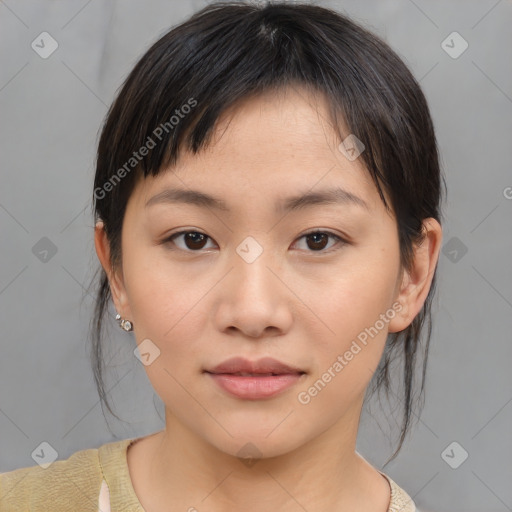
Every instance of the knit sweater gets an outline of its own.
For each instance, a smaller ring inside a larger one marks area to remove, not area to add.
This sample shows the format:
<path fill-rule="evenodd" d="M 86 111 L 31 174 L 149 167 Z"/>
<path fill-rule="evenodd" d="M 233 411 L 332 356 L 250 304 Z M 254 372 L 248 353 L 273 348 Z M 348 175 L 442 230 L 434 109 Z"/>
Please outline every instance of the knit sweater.
<path fill-rule="evenodd" d="M 104 444 L 98 448 L 77 451 L 66 460 L 57 460 L 45 469 L 41 466 L 26 467 L 0 474 L 0 512 L 58 512 L 62 511 L 85 512 L 144 512 L 132 485 L 127 462 L 127 449 L 130 444 L 142 438 L 131 438 Z M 382 473 L 390 484 L 391 496 L 388 512 L 417 512 L 415 504 L 406 492 L 402 489 L 389 477 Z"/>

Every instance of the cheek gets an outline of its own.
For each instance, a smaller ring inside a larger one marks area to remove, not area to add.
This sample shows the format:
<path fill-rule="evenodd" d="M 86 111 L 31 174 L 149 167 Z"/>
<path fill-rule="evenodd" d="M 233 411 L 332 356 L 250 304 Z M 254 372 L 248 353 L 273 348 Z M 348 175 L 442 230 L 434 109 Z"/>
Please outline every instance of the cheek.
<path fill-rule="evenodd" d="M 322 332 L 317 332 L 316 343 L 319 353 L 319 366 L 315 369 L 317 374 L 321 374 L 333 366 L 339 356 L 344 356 L 343 371 L 336 372 L 336 376 L 343 374 L 348 378 L 364 382 L 370 378 L 381 357 L 388 333 L 389 323 L 396 314 L 392 307 L 393 293 L 397 275 L 395 260 L 399 255 L 392 250 L 369 250 L 365 252 L 354 253 L 354 257 L 346 266 L 349 270 L 339 272 L 330 282 L 329 286 L 316 293 L 313 300 L 315 311 L 321 319 Z"/>
<path fill-rule="evenodd" d="M 194 340 L 200 339 L 198 335 L 202 328 L 202 323 L 208 319 L 208 315 L 203 311 L 205 301 L 201 301 L 209 287 L 197 286 L 188 272 L 178 271 L 170 265 L 165 265 L 165 259 L 155 250 L 138 250 L 128 246 L 125 259 L 123 262 L 125 285 L 138 343 L 147 338 L 154 342 L 160 349 L 163 355 L 172 354 L 173 367 L 194 350 Z"/>
<path fill-rule="evenodd" d="M 353 294 L 348 287 L 331 295 L 330 300 L 324 302 L 326 323 L 330 330 L 315 339 L 320 340 L 312 350 L 314 354 L 311 376 L 308 380 L 308 386 L 301 389 L 302 395 L 298 397 L 300 404 L 315 403 L 308 413 L 317 414 L 313 411 L 330 411 L 327 415 L 334 421 L 342 412 L 346 411 L 358 401 L 358 397 L 362 397 L 380 361 L 387 338 L 388 323 L 380 318 L 390 309 L 386 307 L 387 290 L 380 294 L 373 286 L 373 293 L 369 295 L 362 292 L 360 287 L 356 287 Z"/>
<path fill-rule="evenodd" d="M 137 344 L 144 343 L 158 356 L 144 367 L 153 388 L 164 403 L 179 415 L 181 411 L 191 410 L 191 400 L 187 390 L 192 389 L 194 383 L 201 370 L 201 347 L 198 340 L 202 339 L 201 332 L 204 328 L 203 324 L 209 317 L 204 309 L 207 301 L 201 301 L 201 297 L 205 295 L 205 291 L 193 286 L 193 282 L 182 273 L 174 274 L 160 266 L 153 265 L 145 266 L 143 259 L 138 259 L 137 266 L 127 267 L 125 282 L 130 304 Z M 199 408 L 194 414 L 202 414 Z M 146 340 L 150 340 L 152 344 L 148 345 Z"/>

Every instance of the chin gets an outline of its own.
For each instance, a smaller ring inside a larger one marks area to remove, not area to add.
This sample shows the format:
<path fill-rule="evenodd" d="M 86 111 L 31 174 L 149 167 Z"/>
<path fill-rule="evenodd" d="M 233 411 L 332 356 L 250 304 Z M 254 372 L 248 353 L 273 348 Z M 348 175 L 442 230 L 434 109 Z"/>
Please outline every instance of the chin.
<path fill-rule="evenodd" d="M 289 428 L 279 431 L 279 422 L 274 422 L 273 427 L 266 429 L 256 428 L 254 422 L 252 425 L 242 424 L 235 428 L 232 424 L 229 429 L 232 437 L 227 434 L 220 436 L 222 437 L 208 435 L 206 441 L 220 451 L 232 456 L 242 459 L 251 459 L 255 460 L 282 456 L 295 450 L 305 443 L 306 433 L 300 432 L 295 428 L 292 436 Z"/>

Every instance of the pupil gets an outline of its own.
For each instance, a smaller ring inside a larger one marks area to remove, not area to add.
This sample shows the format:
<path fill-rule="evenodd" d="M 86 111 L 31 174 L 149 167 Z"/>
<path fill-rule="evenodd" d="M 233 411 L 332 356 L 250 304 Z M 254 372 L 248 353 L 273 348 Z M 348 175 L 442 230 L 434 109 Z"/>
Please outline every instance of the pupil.
<path fill-rule="evenodd" d="M 188 248 L 202 248 L 197 246 L 193 244 L 195 244 L 199 243 L 199 246 L 201 246 L 201 241 L 204 241 L 204 235 L 201 233 L 195 232 L 191 232 L 186 234 L 186 243 L 191 242 L 193 246 Z M 199 241 L 198 239 L 197 237 L 199 237 Z"/>
<path fill-rule="evenodd" d="M 325 242 L 326 235 L 322 233 L 314 233 L 316 234 L 309 235 L 309 237 L 314 238 L 319 237 L 323 237 L 323 238 Z M 324 245 L 326 244 L 319 244 L 323 247 L 312 247 L 316 249 L 321 249 L 326 246 Z M 317 244 L 318 242 L 316 241 L 313 243 Z"/>

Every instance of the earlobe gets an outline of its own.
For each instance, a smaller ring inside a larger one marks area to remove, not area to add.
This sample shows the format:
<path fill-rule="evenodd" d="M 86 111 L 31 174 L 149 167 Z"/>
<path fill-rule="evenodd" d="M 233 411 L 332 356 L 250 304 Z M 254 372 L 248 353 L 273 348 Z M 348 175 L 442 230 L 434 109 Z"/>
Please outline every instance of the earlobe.
<path fill-rule="evenodd" d="M 395 317 L 389 322 L 389 332 L 398 332 L 407 328 L 412 322 L 423 306 L 431 287 L 434 274 L 437 265 L 442 239 L 442 228 L 438 221 L 433 218 L 428 218 L 423 221 L 424 238 L 419 244 L 414 247 L 414 256 L 412 265 L 410 270 L 403 272 L 402 280 L 399 292 L 395 299 L 402 307 Z"/>
<path fill-rule="evenodd" d="M 128 315 L 126 295 L 122 278 L 112 268 L 110 258 L 110 245 L 102 221 L 97 221 L 95 228 L 95 244 L 96 252 L 102 266 L 108 277 L 113 302 L 118 313 L 119 313 L 123 316 Z"/>

